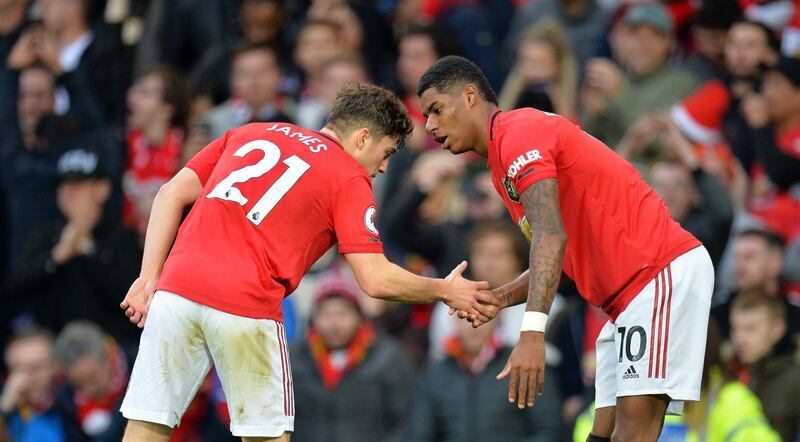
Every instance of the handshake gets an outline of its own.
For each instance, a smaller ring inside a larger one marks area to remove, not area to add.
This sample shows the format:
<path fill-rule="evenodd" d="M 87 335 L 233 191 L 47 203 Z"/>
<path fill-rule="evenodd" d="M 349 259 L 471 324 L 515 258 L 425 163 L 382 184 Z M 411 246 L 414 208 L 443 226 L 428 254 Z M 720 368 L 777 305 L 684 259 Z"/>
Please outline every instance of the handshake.
<path fill-rule="evenodd" d="M 489 283 L 484 281 L 471 281 L 463 277 L 462 273 L 467 267 L 467 261 L 462 261 L 444 280 L 448 283 L 449 289 L 442 296 L 442 301 L 448 305 L 450 315 L 456 314 L 461 319 L 465 319 L 476 328 L 490 321 L 504 308 L 509 306 L 507 296 L 497 289 L 491 290 Z"/>

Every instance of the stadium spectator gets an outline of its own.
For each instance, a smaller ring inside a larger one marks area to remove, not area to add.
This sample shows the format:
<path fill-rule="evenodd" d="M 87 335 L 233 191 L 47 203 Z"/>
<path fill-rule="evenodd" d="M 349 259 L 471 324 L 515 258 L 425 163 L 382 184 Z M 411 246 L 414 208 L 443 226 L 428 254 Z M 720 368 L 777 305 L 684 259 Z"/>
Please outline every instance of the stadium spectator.
<path fill-rule="evenodd" d="M 723 125 L 723 134 L 735 154 L 748 174 L 752 174 L 755 155 L 753 148 L 752 134 L 744 115 L 741 103 L 746 96 L 757 91 L 762 73 L 762 66 L 774 64 L 778 57 L 779 43 L 772 32 L 764 25 L 756 22 L 744 21 L 738 21 L 731 26 L 726 43 L 724 53 L 726 66 L 728 75 L 726 81 L 730 94 L 730 103 L 724 114 Z"/>
<path fill-rule="evenodd" d="M 67 325 L 56 340 L 55 348 L 57 360 L 64 371 L 67 383 L 58 394 L 58 408 L 64 412 L 67 440 L 86 440 L 94 442 L 117 441 L 122 439 L 125 421 L 119 410 L 129 377 L 128 362 L 123 352 L 112 338 L 108 337 L 100 328 L 90 322 L 76 321 Z"/>
<path fill-rule="evenodd" d="M 153 200 L 159 188 L 180 169 L 189 97 L 188 89 L 182 76 L 172 68 L 162 67 L 154 67 L 143 72 L 129 90 L 127 97 L 128 112 L 127 131 L 127 158 L 123 181 L 123 188 L 125 199 L 123 218 L 126 225 L 137 230 L 143 238 L 145 232 Z"/>
<path fill-rule="evenodd" d="M 608 59 L 590 59 L 586 66 L 583 98 L 585 109 L 584 121 L 586 130 L 613 148 L 641 116 L 651 112 L 664 110 L 691 92 L 698 85 L 692 75 L 687 72 L 668 65 L 668 58 L 674 43 L 674 29 L 672 20 L 664 5 L 657 4 L 639 4 L 631 6 L 612 30 L 611 40 L 614 54 L 620 61 L 622 69 Z M 651 151 L 642 155 L 653 155 Z"/>
<path fill-rule="evenodd" d="M 455 42 L 448 37 L 447 30 L 443 25 L 419 25 L 411 27 L 399 36 L 398 46 L 399 50 L 396 68 L 400 88 L 399 94 L 408 110 L 415 127 L 409 142 L 408 147 L 415 152 L 432 149 L 434 145 L 433 139 L 424 132 L 424 118 L 419 110 L 419 100 L 416 94 L 416 89 L 423 74 L 435 61 L 444 56 L 454 54 L 457 50 L 455 46 Z"/>
<path fill-rule="evenodd" d="M 88 90 L 83 93 L 90 93 L 100 105 L 107 123 L 119 123 L 124 115 L 124 90 L 130 83 L 130 68 L 129 59 L 123 47 L 118 33 L 102 26 L 94 26 L 89 22 L 89 0 L 40 0 L 38 4 L 41 11 L 42 27 L 31 27 L 26 32 L 34 35 L 42 47 L 52 46 L 57 53 L 59 69 L 54 72 L 70 72 L 75 71 L 87 79 Z M 67 111 L 76 97 L 63 89 L 58 89 L 57 94 L 56 111 L 61 114 Z M 20 39 L 20 43 L 24 44 L 24 39 Z"/>
<path fill-rule="evenodd" d="M 512 350 L 495 335 L 497 321 L 503 322 L 506 311 L 490 322 L 476 329 L 466 321 L 449 318 L 457 332 L 444 341 L 446 356 L 444 360 L 432 363 L 424 372 L 418 384 L 410 415 L 406 440 L 422 442 L 489 441 L 498 442 L 509 441 L 559 441 L 560 427 L 559 393 L 552 382 L 542 395 L 536 397 L 535 406 L 524 410 L 515 409 L 503 400 L 507 389 L 504 383 L 498 382 L 496 377 L 502 370 Z M 549 372 L 545 375 L 552 379 L 553 373 Z"/>
<path fill-rule="evenodd" d="M 384 180 L 384 192 L 381 199 L 389 203 L 394 195 L 403 185 L 420 153 L 430 150 L 436 149 L 436 144 L 432 137 L 424 131 L 425 119 L 420 110 L 416 89 L 423 74 L 433 63 L 441 57 L 459 52 L 456 43 L 445 24 L 437 24 L 414 25 L 405 30 L 398 38 L 399 53 L 396 64 L 396 68 L 399 87 L 397 92 L 407 109 L 415 127 L 407 143 L 407 149 L 400 150 L 393 158 Z M 380 219 L 386 220 L 387 216 Z"/>
<path fill-rule="evenodd" d="M 522 93 L 529 88 L 538 89 L 546 93 L 554 105 L 554 112 L 573 120 L 577 120 L 577 92 L 578 72 L 576 62 L 569 47 L 563 28 L 553 20 L 545 20 L 526 31 L 519 43 L 515 64 L 508 76 L 499 96 L 499 108 L 509 110 L 517 107 Z"/>
<path fill-rule="evenodd" d="M 58 372 L 54 352 L 54 342 L 50 333 L 42 329 L 29 328 L 17 332 L 10 341 L 5 351 L 5 362 L 10 371 L 0 394 L 0 415 L 5 422 L 9 439 L 18 442 L 48 441 L 57 442 L 67 442 L 62 414 L 54 407 L 58 385 Z M 1 430 L 0 440 L 5 440 Z"/>
<path fill-rule="evenodd" d="M 33 318 L 39 323 L 58 333 L 68 322 L 78 319 L 87 319 L 97 323 L 133 354 L 138 343 L 139 331 L 116 318 L 119 303 L 131 282 L 137 277 L 142 255 L 136 232 L 126 229 L 104 209 L 111 193 L 111 181 L 100 154 L 87 149 L 77 148 L 68 151 L 61 156 L 57 165 L 60 183 L 57 189 L 58 207 L 66 223 L 52 221 L 33 234 L 22 259 L 9 276 L 5 284 L 4 293 L 17 305 L 33 302 Z"/>
<path fill-rule="evenodd" d="M 324 20 L 305 20 L 299 29 L 293 57 L 295 63 L 300 70 L 298 74 L 303 85 L 299 92 L 300 97 L 309 92 L 313 93 L 319 85 L 322 68 L 325 64 L 337 56 L 346 53 L 342 36 L 342 31 L 338 25 L 330 21 Z"/>
<path fill-rule="evenodd" d="M 738 359 L 746 366 L 746 370 L 742 375 L 748 385 L 762 402 L 765 414 L 773 427 L 779 432 L 783 440 L 795 441 L 800 427 L 800 410 L 797 406 L 797 399 L 800 395 L 800 368 L 790 355 L 775 354 L 776 344 L 783 338 L 787 330 L 786 317 L 787 313 L 784 303 L 761 292 L 755 291 L 742 294 L 733 301 L 730 315 L 732 340 Z"/>
<path fill-rule="evenodd" d="M 297 108 L 297 120 L 299 126 L 314 129 L 321 129 L 325 124 L 329 113 L 339 89 L 349 82 L 354 81 L 362 83 L 370 83 L 366 65 L 361 57 L 354 54 L 338 56 L 326 63 L 322 68 L 320 85 L 314 96 L 310 93 L 301 98 Z"/>
<path fill-rule="evenodd" d="M 239 11 L 239 22 L 241 37 L 238 44 L 268 44 L 276 48 L 281 61 L 285 62 L 291 58 L 290 46 L 285 30 L 287 12 L 283 1 L 276 0 L 246 0 L 241 2 L 241 7 Z M 195 86 L 195 91 L 198 95 L 210 97 L 214 103 L 220 103 L 228 99 L 231 94 L 229 79 L 232 60 L 236 46 L 223 39 L 207 49 L 191 71 L 191 79 Z"/>
<path fill-rule="evenodd" d="M 349 284 L 343 282 L 338 284 L 322 284 L 316 293 L 311 327 L 305 340 L 293 346 L 290 350 L 293 382 L 296 401 L 295 431 L 291 440 L 297 442 L 314 441 L 347 442 L 370 441 L 402 441 L 401 433 L 411 395 L 413 375 L 409 360 L 396 342 L 380 334 L 364 317 L 358 302 L 359 292 L 351 280 Z"/>
<path fill-rule="evenodd" d="M 199 125 L 193 127 L 194 132 L 200 130 L 206 133 L 192 134 L 205 139 L 205 144 L 223 135 L 226 131 L 250 122 L 281 121 L 287 122 L 293 119 L 284 113 L 290 105 L 287 98 L 281 95 L 280 90 L 281 69 L 277 51 L 273 46 L 258 44 L 246 44 L 236 50 L 232 60 L 231 79 L 232 95 L 228 100 L 209 111 L 202 119 Z"/>
<path fill-rule="evenodd" d="M 472 177 L 464 177 L 467 165 L 465 157 L 451 158 L 447 152 L 430 152 L 419 157 L 410 173 L 410 180 L 390 199 L 386 200 L 383 212 L 382 230 L 396 243 L 408 251 L 418 254 L 432 262 L 438 275 L 447 275 L 452 267 L 462 261 L 467 254 L 467 244 L 463 239 L 468 235 L 475 223 L 485 220 L 493 220 L 502 217 L 502 201 L 494 195 L 489 174 L 478 174 Z M 467 190 L 462 196 L 461 189 Z"/>
<path fill-rule="evenodd" d="M 98 120 L 94 117 L 99 114 L 92 97 L 80 88 L 80 82 L 67 82 L 69 89 L 76 92 L 71 113 L 63 116 L 55 115 L 55 76 L 49 70 L 38 65 L 22 68 L 19 77 L 19 83 L 0 84 L 0 89 L 8 88 L 17 93 L 15 121 L 1 127 L 0 156 L 8 169 L 0 179 L 8 204 L 10 241 L 8 254 L 11 266 L 16 265 L 35 228 L 59 218 L 55 195 L 57 182 L 56 164 L 61 154 L 76 143 L 90 144 L 109 148 L 110 140 L 105 133 L 85 130 L 96 128 Z M 15 76 L 7 76 L 6 80 L 13 80 Z"/>
<path fill-rule="evenodd" d="M 363 57 L 368 67 L 369 77 L 376 79 L 376 84 L 387 85 L 394 85 L 394 74 L 392 66 L 396 56 L 396 48 L 390 25 L 384 16 L 368 3 L 318 0 L 312 0 L 306 15 L 306 20 L 326 20 L 338 26 L 340 33 L 342 48 L 345 53 L 358 53 Z"/>
<path fill-rule="evenodd" d="M 597 50 L 598 41 L 605 33 L 609 24 L 610 14 L 597 0 L 541 0 L 524 4 L 514 15 L 504 45 L 505 61 L 512 61 L 526 29 L 549 17 L 553 17 L 564 26 L 572 52 L 579 66 L 583 66 L 586 62 Z"/>
<path fill-rule="evenodd" d="M 223 0 L 186 0 L 177 2 L 168 0 L 151 0 L 142 5 L 132 4 L 131 9 L 138 6 L 143 9 L 141 21 L 134 25 L 142 35 L 136 50 L 134 63 L 137 74 L 155 65 L 168 64 L 185 72 L 191 70 L 200 59 L 207 49 L 222 41 L 232 41 L 236 39 L 238 28 L 237 17 L 240 6 L 240 2 Z"/>
<path fill-rule="evenodd" d="M 723 0 L 715 3 L 705 4 L 696 11 L 691 26 L 691 36 L 695 51 L 689 55 L 685 62 L 685 68 L 694 74 L 695 78 L 701 82 L 722 78 L 726 75 L 725 62 L 725 46 L 729 28 L 736 21 L 739 10 Z"/>
<path fill-rule="evenodd" d="M 752 130 L 752 147 L 760 170 L 754 170 L 751 175 L 752 185 L 750 211 L 760 218 L 771 229 L 777 232 L 788 242 L 800 238 L 800 220 L 796 215 L 800 210 L 800 126 L 800 59 L 781 58 L 776 65 L 768 69 L 764 75 L 760 93 L 747 96 L 742 103 L 743 112 L 749 126 Z"/>
<path fill-rule="evenodd" d="M 717 177 L 705 171 L 696 153 L 694 147 L 669 118 L 662 117 L 656 123 L 664 134 L 663 141 L 666 152 L 672 159 L 659 161 L 649 168 L 649 182 L 655 191 L 664 201 L 672 217 L 705 245 L 714 264 L 718 264 L 728 240 L 734 214 L 734 209 L 729 193 Z"/>
<path fill-rule="evenodd" d="M 794 341 L 800 332 L 800 307 L 790 304 L 783 292 L 783 286 L 781 276 L 784 260 L 784 243 L 780 237 L 774 233 L 758 229 L 749 229 L 741 232 L 737 235 L 736 240 L 733 244 L 734 292 L 726 295 L 721 303 L 712 308 L 711 314 L 718 326 L 723 337 L 729 337 L 731 328 L 730 319 L 731 304 L 740 296 L 749 292 L 759 292 L 781 303 L 786 312 L 787 330 L 786 336 L 777 343 L 776 350 L 783 353 L 792 353 L 797 345 Z"/>

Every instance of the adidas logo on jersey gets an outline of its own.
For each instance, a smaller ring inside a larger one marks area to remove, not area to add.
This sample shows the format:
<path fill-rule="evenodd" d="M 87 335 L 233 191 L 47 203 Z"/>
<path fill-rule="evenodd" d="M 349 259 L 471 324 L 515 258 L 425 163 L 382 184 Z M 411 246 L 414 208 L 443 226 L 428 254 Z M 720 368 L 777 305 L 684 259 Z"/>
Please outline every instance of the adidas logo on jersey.
<path fill-rule="evenodd" d="M 622 379 L 626 379 L 639 378 L 639 376 L 632 364 L 626 371 L 624 375 L 623 373 Z"/>

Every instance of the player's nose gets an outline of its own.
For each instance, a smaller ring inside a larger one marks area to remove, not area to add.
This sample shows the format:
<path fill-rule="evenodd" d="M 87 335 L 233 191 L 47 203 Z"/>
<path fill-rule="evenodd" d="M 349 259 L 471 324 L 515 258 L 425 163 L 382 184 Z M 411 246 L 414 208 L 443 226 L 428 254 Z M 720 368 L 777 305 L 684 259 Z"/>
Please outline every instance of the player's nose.
<path fill-rule="evenodd" d="M 429 116 L 430 117 L 427 117 L 425 125 L 425 129 L 428 134 L 433 134 L 433 132 L 436 128 L 436 125 L 434 120 Z"/>
<path fill-rule="evenodd" d="M 389 160 L 388 158 L 383 160 L 379 168 L 379 172 L 382 173 L 386 173 L 386 172 L 388 169 L 388 164 Z"/>

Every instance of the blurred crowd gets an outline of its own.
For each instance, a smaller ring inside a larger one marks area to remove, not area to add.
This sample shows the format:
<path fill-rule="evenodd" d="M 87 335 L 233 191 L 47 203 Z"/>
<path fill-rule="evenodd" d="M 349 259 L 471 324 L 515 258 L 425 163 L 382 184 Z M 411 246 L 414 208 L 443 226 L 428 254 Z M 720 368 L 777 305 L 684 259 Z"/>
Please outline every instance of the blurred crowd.
<path fill-rule="evenodd" d="M 471 277 L 499 287 L 527 268 L 528 244 L 507 215 L 480 157 L 444 153 L 426 132 L 415 91 L 422 73 L 441 56 L 459 53 L 480 66 L 498 92 L 501 109 L 532 107 L 569 118 L 633 163 L 664 201 L 673 217 L 707 246 L 717 270 L 701 402 L 689 405 L 683 417 L 668 417 L 661 441 L 800 441 L 800 393 L 800 0 L 365 0 L 0 0 L 0 257 L 0 441 L 118 441 L 125 422 L 118 411 L 138 344 L 139 330 L 127 322 L 118 305 L 139 270 L 150 207 L 157 190 L 199 150 L 229 129 L 255 121 L 284 121 L 321 129 L 339 87 L 349 81 L 372 82 L 393 90 L 403 99 L 416 126 L 407 146 L 392 158 L 388 172 L 374 180 L 382 238 L 389 258 L 418 273 L 441 277 L 466 258 Z M 592 424 L 595 339 L 607 318 L 568 285 L 560 289 L 548 323 L 546 388 L 532 409 L 521 411 L 506 402 L 506 385 L 496 380 L 517 338 L 523 306 L 511 309 L 478 330 L 449 316 L 442 305 L 394 305 L 365 297 L 334 250 L 319 261 L 284 305 L 296 399 L 295 441 L 584 441 Z M 228 441 L 228 410 L 219 381 L 212 371 L 182 419 L 173 441 Z"/>

